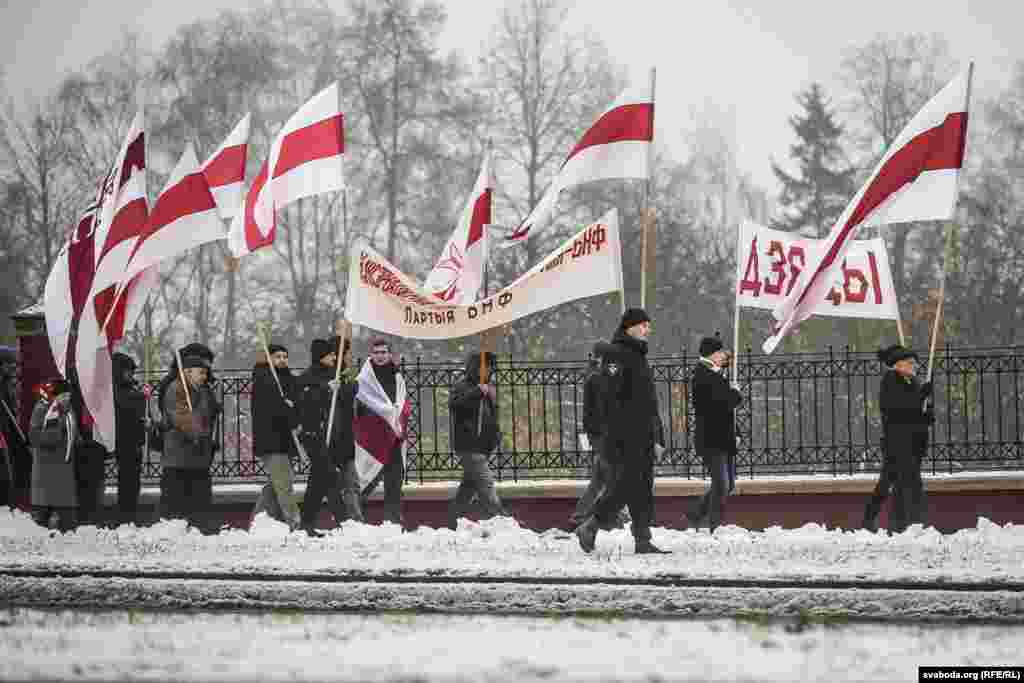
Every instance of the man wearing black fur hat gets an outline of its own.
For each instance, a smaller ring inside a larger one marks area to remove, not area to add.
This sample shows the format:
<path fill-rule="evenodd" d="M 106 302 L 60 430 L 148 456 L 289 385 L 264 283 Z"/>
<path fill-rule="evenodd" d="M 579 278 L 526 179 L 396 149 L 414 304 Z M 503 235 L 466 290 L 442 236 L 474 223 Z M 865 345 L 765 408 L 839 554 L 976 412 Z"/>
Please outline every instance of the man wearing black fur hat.
<path fill-rule="evenodd" d="M 311 345 L 311 365 L 298 379 L 299 410 L 303 431 L 302 440 L 311 464 L 301 514 L 301 525 L 308 535 L 318 537 L 323 535 L 316 527 L 324 496 L 337 524 L 350 519 L 360 522 L 364 520 L 359 498 L 358 481 L 356 473 L 353 430 L 354 398 L 358 387 L 349 369 L 351 362 L 351 343 L 345 338 L 341 359 L 338 358 L 339 336 L 329 340 L 314 339 Z M 327 444 L 326 433 L 330 417 L 330 407 L 336 389 L 337 396 L 329 448 Z M 339 385 L 335 385 L 336 365 L 342 363 L 342 377 Z"/>
<path fill-rule="evenodd" d="M 295 450 L 293 430 L 298 424 L 295 402 L 295 380 L 290 369 L 288 349 L 279 344 L 269 344 L 265 352 L 261 351 L 252 371 L 252 387 L 251 404 L 253 451 L 268 474 L 269 483 L 264 486 L 257 501 L 254 514 L 266 509 L 270 515 L 285 523 L 294 531 L 300 526 L 300 515 L 293 488 L 294 476 L 290 457 Z"/>
<path fill-rule="evenodd" d="M 136 363 L 130 356 L 116 351 L 112 356 L 113 389 L 115 405 L 116 435 L 115 453 L 118 466 L 118 505 L 119 523 L 136 523 L 141 482 L 142 446 L 145 440 L 146 397 L 135 378 Z"/>
<path fill-rule="evenodd" d="M 895 495 L 889 522 L 889 532 L 899 533 L 911 524 L 924 522 L 923 483 L 921 477 L 921 464 L 927 450 L 929 425 L 934 421 L 933 413 L 925 408 L 927 400 L 933 391 L 931 381 L 921 383 L 915 376 L 915 363 L 917 355 L 899 344 L 878 352 L 879 358 L 887 367 L 881 382 L 879 400 L 882 417 L 884 465 L 876 495 L 884 488 L 882 479 L 891 480 Z"/>
<path fill-rule="evenodd" d="M 17 360 L 16 351 L 11 347 L 1 346 L 0 351 L 0 505 L 14 506 L 18 491 L 22 487 L 19 478 L 24 479 L 30 468 L 30 458 L 25 456 L 28 446 L 17 424 L 17 404 L 15 398 L 15 390 L 17 370 Z"/>
<path fill-rule="evenodd" d="M 656 448 L 664 448 L 664 439 L 652 372 L 647 360 L 647 340 L 650 330 L 650 318 L 642 308 L 630 308 L 625 311 L 611 343 L 599 349 L 606 362 L 607 388 L 605 413 L 608 425 L 604 443 L 605 457 L 612 470 L 611 483 L 595 504 L 593 514 L 575 530 L 581 547 L 587 553 L 593 551 L 598 530 L 612 524 L 623 504 L 629 505 L 636 554 L 668 553 L 652 544 L 650 527 L 654 514 L 653 471 Z"/>
<path fill-rule="evenodd" d="M 499 428 L 496 398 L 496 388 L 493 382 L 496 366 L 496 355 L 486 351 L 485 361 L 489 368 L 490 381 L 484 383 L 480 375 L 481 355 L 475 352 L 467 356 L 463 377 L 453 388 L 449 400 L 452 428 L 452 447 L 463 468 L 462 479 L 455 495 L 449 504 L 448 523 L 450 529 L 457 529 L 457 521 L 475 497 L 478 499 L 483 518 L 506 514 L 497 493 L 488 460 L 490 455 L 499 446 L 501 435 Z"/>
<path fill-rule="evenodd" d="M 706 493 L 691 507 L 684 520 L 685 525 L 698 526 L 706 521 L 712 534 L 721 522 L 723 502 L 729 488 L 730 477 L 730 463 L 734 459 L 736 447 L 735 430 L 735 410 L 742 400 L 742 395 L 738 388 L 730 385 L 724 374 L 728 353 L 718 337 L 704 337 L 700 343 L 699 350 L 700 357 L 691 381 L 691 399 L 695 414 L 695 448 L 711 478 L 711 483 Z"/>

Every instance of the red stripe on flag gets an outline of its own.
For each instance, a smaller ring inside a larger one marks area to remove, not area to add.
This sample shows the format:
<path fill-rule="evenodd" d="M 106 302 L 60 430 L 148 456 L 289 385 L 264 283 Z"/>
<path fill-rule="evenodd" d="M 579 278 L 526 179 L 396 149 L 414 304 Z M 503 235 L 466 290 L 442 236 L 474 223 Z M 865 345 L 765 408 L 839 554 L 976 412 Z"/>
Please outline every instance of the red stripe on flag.
<path fill-rule="evenodd" d="M 69 286 L 73 312 L 73 320 L 77 321 L 83 309 L 90 290 L 95 270 L 94 237 L 94 229 L 95 211 L 89 211 L 81 219 L 75 231 L 72 235 L 68 251 Z"/>
<path fill-rule="evenodd" d="M 475 201 L 472 214 L 466 246 L 467 248 L 471 246 L 481 239 L 483 235 L 483 225 L 491 223 L 491 190 L 487 189 Z"/>
<path fill-rule="evenodd" d="M 621 105 L 607 112 L 587 131 L 568 156 L 562 166 L 584 149 L 594 146 L 626 141 L 645 141 L 650 142 L 653 138 L 653 117 L 654 107 L 652 103 Z"/>
<path fill-rule="evenodd" d="M 133 200 L 121 208 L 113 218 L 100 258 L 100 262 L 111 249 L 123 241 L 139 236 L 146 228 L 148 212 L 145 199 L 141 197 Z"/>
<path fill-rule="evenodd" d="M 286 134 L 282 142 L 272 176 L 276 178 L 305 163 L 342 154 L 344 150 L 343 115 L 339 114 Z"/>
<path fill-rule="evenodd" d="M 244 173 L 247 154 L 247 145 L 243 144 L 225 148 L 205 166 L 202 172 L 211 188 L 218 187 L 244 181 Z"/>
<path fill-rule="evenodd" d="M 355 417 L 353 421 L 353 429 L 356 443 L 384 466 L 389 463 L 393 452 L 399 440 L 388 421 L 375 413 L 369 412 Z"/>
<path fill-rule="evenodd" d="M 202 174 L 194 173 L 185 176 L 181 181 L 171 187 L 159 197 L 150 216 L 146 227 L 136 248 L 143 240 L 179 219 L 194 214 L 215 209 L 216 205 L 207 183 Z"/>
<path fill-rule="evenodd" d="M 246 244 L 250 252 L 263 247 L 268 246 L 274 242 L 276 227 L 276 211 L 272 211 L 272 224 L 267 236 L 263 235 L 256 223 L 255 216 L 255 205 L 261 191 L 266 184 L 268 163 L 264 161 L 246 198 L 244 213 L 244 230 Z"/>
<path fill-rule="evenodd" d="M 910 140 L 886 161 L 864 193 L 859 203 L 825 255 L 800 297 L 794 311 L 802 304 L 814 281 L 831 266 L 840 250 L 856 227 L 884 202 L 906 185 L 915 181 L 922 172 L 930 171 L 960 169 L 963 163 L 968 115 L 964 112 L 949 114 L 941 125 L 924 131 Z"/>
<path fill-rule="evenodd" d="M 122 164 L 118 190 L 122 188 L 130 178 L 133 172 L 141 172 L 145 170 L 145 132 L 141 132 L 127 147 L 124 159 Z"/>

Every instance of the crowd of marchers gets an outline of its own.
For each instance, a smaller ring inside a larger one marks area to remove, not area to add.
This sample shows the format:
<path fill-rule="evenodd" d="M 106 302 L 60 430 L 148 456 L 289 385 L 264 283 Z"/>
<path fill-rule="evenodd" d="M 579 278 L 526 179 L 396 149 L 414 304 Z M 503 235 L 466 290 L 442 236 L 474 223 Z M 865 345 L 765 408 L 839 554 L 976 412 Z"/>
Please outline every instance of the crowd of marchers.
<path fill-rule="evenodd" d="M 193 342 L 177 350 L 171 367 L 150 392 L 135 381 L 136 363 L 124 353 L 112 354 L 117 432 L 113 454 L 94 439 L 73 385 L 60 377 L 40 387 L 27 434 L 19 426 L 13 397 L 17 358 L 12 348 L 0 348 L 3 413 L 0 418 L 0 502 L 13 506 L 20 486 L 28 485 L 32 517 L 40 525 L 64 532 L 101 521 L 106 459 L 113 456 L 117 465 L 117 503 L 115 524 L 138 523 L 143 444 L 160 453 L 162 471 L 158 512 L 160 519 L 182 519 L 206 535 L 221 531 L 214 512 L 211 470 L 217 446 L 215 436 L 222 409 L 212 389 L 215 355 L 207 346 Z M 264 346 L 251 374 L 252 449 L 268 475 L 252 514 L 264 513 L 309 536 L 322 537 L 324 500 L 336 526 L 348 520 L 365 522 L 367 499 L 382 484 L 385 521 L 408 527 L 401 508 L 407 434 L 401 419 L 406 390 L 391 340 L 371 339 L 367 362 L 358 374 L 352 367 L 352 343 L 345 335 L 312 341 L 309 368 L 297 375 L 291 371 L 289 349 L 273 342 Z M 598 532 L 629 524 L 638 554 L 667 553 L 652 543 L 651 528 L 655 522 L 654 466 L 666 445 L 652 371 L 646 356 L 651 320 L 642 308 L 629 308 L 624 313 L 609 342 L 596 343 L 583 389 L 583 447 L 593 452 L 592 476 L 568 523 L 584 552 L 593 552 Z M 875 531 L 882 503 L 892 494 L 891 533 L 925 520 L 921 467 L 933 418 L 930 383 L 916 379 L 916 354 L 898 344 L 877 352 L 885 370 L 878 391 L 883 423 L 883 468 L 865 511 L 863 527 Z M 449 396 L 452 450 L 462 466 L 462 480 L 449 503 L 448 525 L 456 529 L 459 518 L 474 509 L 482 517 L 510 515 L 498 495 L 489 460 L 501 447 L 496 359 L 493 353 L 471 353 Z M 732 355 L 717 335 L 703 338 L 689 388 L 695 415 L 694 446 L 711 481 L 705 494 L 694 501 L 676 526 L 715 529 L 721 524 L 724 500 L 735 492 L 736 454 L 735 411 L 745 397 L 739 386 L 727 378 Z M 300 505 L 295 488 L 296 462 L 308 458 L 308 477 Z"/>

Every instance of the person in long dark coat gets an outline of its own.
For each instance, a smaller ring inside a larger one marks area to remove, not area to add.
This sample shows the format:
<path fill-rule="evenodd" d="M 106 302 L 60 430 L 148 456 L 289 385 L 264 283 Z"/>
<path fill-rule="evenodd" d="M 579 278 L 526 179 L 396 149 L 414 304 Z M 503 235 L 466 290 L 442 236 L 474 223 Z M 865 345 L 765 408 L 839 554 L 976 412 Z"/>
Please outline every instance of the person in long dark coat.
<path fill-rule="evenodd" d="M 683 521 L 683 526 L 699 526 L 706 522 L 712 534 L 721 522 L 723 503 L 730 487 L 731 475 L 731 464 L 734 460 L 736 448 L 735 423 L 735 410 L 742 400 L 742 395 L 738 388 L 730 385 L 724 374 L 728 353 L 718 337 L 706 337 L 700 342 L 699 351 L 700 357 L 691 381 L 691 399 L 695 414 L 694 442 L 696 450 L 711 478 L 711 483 L 707 491 L 689 510 Z"/>
<path fill-rule="evenodd" d="M 355 465 L 355 452 L 353 426 L 354 402 L 358 386 L 349 368 L 351 364 L 351 345 L 348 339 L 344 341 L 341 360 L 338 357 L 339 337 L 330 340 L 314 339 L 311 345 L 311 366 L 298 377 L 299 408 L 303 443 L 310 461 L 310 470 L 301 511 L 302 527 L 309 536 L 318 537 L 324 535 L 316 527 L 324 497 L 338 525 L 348 520 L 363 522 L 364 518 L 359 496 L 359 485 Z M 337 395 L 330 443 L 327 447 L 326 433 L 330 420 L 330 406 L 336 388 Z M 334 385 L 337 362 L 342 362 L 341 379 Z"/>
<path fill-rule="evenodd" d="M 607 434 L 603 445 L 606 459 L 612 470 L 611 482 L 595 504 L 593 513 L 575 532 L 584 552 L 593 552 L 598 529 L 612 525 L 623 504 L 628 505 L 632 521 L 631 528 L 637 554 L 668 553 L 652 544 L 650 527 L 654 516 L 654 462 L 656 448 L 664 448 L 664 438 L 652 372 L 647 360 L 647 337 L 650 331 L 650 318 L 642 308 L 630 308 L 625 311 L 610 344 L 601 348 L 606 364 L 608 387 L 606 398 Z"/>
<path fill-rule="evenodd" d="M 252 391 L 251 400 L 253 453 L 261 462 L 268 475 L 269 481 L 262 489 L 253 514 L 266 510 L 273 517 L 285 523 L 294 531 L 301 525 L 300 514 L 294 491 L 294 474 L 291 462 L 293 454 L 297 456 L 294 431 L 298 424 L 296 405 L 296 382 L 289 366 L 289 356 L 287 348 L 279 344 L 269 344 L 266 352 L 261 352 L 252 372 Z M 270 363 L 265 358 L 269 353 Z"/>
<path fill-rule="evenodd" d="M 145 440 L 146 397 L 134 376 L 137 365 L 134 360 L 124 353 L 117 352 L 112 355 L 113 390 L 115 404 L 116 436 L 115 453 L 118 469 L 118 505 L 119 523 L 133 523 L 138 521 L 138 507 L 141 485 L 142 448 Z"/>
<path fill-rule="evenodd" d="M 16 424 L 17 414 L 17 403 L 15 399 L 15 392 L 17 368 L 17 355 L 13 348 L 0 345 L 0 504 L 14 507 L 18 493 L 17 479 L 24 458 L 19 455 L 25 448 L 24 439 Z"/>
<path fill-rule="evenodd" d="M 894 498 L 889 524 L 889 532 L 899 533 L 911 524 L 924 522 L 924 496 L 921 465 L 927 451 L 930 424 L 934 421 L 933 412 L 926 406 L 933 390 L 931 382 L 920 382 L 915 375 L 917 355 L 912 351 L 898 345 L 884 351 L 884 361 L 888 368 L 884 374 L 880 386 L 879 400 L 883 426 L 885 474 L 891 478 Z"/>
<path fill-rule="evenodd" d="M 71 405 L 71 396 L 66 381 L 58 378 L 49 383 L 47 395 L 37 402 L 33 410 L 29 438 L 32 445 L 33 459 L 31 478 L 31 495 L 32 517 L 40 526 L 49 527 L 52 518 L 56 517 L 57 526 L 62 532 L 74 529 L 77 523 L 78 489 L 75 473 L 74 447 L 78 437 L 78 423 Z"/>

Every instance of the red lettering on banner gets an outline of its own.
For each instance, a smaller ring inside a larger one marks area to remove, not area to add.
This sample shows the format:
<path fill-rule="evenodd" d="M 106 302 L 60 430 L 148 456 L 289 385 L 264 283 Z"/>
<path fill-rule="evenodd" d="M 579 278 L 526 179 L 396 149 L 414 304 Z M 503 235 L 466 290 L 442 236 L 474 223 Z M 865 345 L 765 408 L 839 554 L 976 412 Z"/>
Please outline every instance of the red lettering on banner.
<path fill-rule="evenodd" d="M 883 302 L 883 297 L 878 270 L 876 257 L 873 251 L 868 251 L 868 260 L 871 273 L 872 281 L 875 284 L 873 288 L 875 293 L 874 299 L 876 304 L 881 305 Z"/>
<path fill-rule="evenodd" d="M 739 293 L 742 294 L 747 291 L 752 292 L 752 296 L 757 297 L 760 295 L 761 287 L 757 249 L 757 237 L 752 240 L 747 264 L 744 272 L 744 276 L 740 283 Z"/>
<path fill-rule="evenodd" d="M 869 285 L 868 280 L 860 269 L 848 268 L 846 259 L 845 258 L 842 265 L 844 276 L 844 281 L 843 288 L 846 300 L 855 303 L 864 303 L 866 299 Z M 859 281 L 860 285 L 856 294 L 850 289 L 851 281 L 855 279 Z"/>
<path fill-rule="evenodd" d="M 786 258 L 786 254 L 780 241 L 772 240 L 765 255 L 775 258 L 771 264 L 771 270 L 779 276 L 777 282 L 772 283 L 767 276 L 764 282 L 764 290 L 766 294 L 777 295 L 782 293 L 783 286 L 786 280 L 786 274 L 785 267 L 787 263 Z"/>
<path fill-rule="evenodd" d="M 790 267 L 790 279 L 789 284 L 786 290 L 787 297 L 797 281 L 800 274 L 806 262 L 804 249 L 798 245 L 792 245 L 789 249 L 787 260 Z M 797 255 L 799 258 L 799 266 L 795 262 Z"/>

